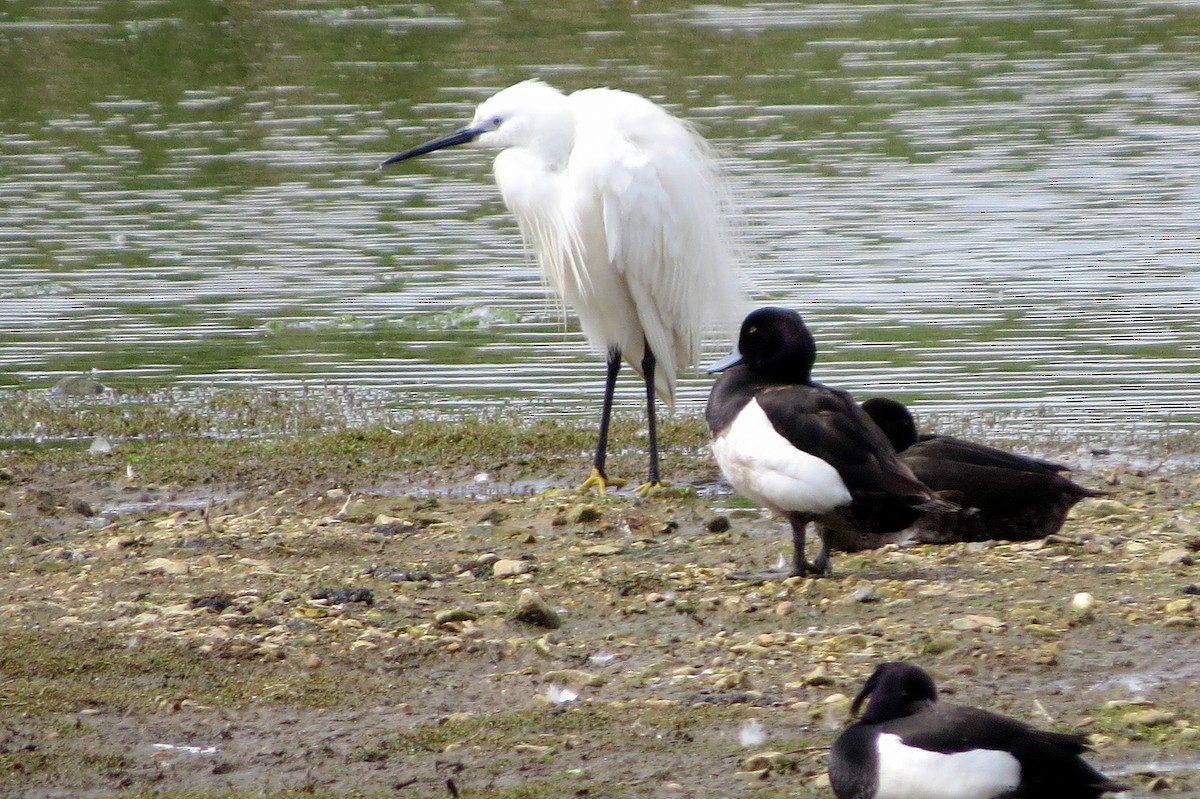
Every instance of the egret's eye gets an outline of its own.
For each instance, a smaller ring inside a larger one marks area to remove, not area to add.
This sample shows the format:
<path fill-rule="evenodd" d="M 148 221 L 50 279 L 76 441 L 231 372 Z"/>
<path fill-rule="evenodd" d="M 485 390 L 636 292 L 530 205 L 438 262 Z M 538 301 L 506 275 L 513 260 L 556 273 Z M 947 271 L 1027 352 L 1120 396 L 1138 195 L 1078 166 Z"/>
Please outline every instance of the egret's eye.
<path fill-rule="evenodd" d="M 484 127 L 490 131 L 495 130 L 503 123 L 503 118 L 499 115 L 495 115 L 485 120 Z"/>

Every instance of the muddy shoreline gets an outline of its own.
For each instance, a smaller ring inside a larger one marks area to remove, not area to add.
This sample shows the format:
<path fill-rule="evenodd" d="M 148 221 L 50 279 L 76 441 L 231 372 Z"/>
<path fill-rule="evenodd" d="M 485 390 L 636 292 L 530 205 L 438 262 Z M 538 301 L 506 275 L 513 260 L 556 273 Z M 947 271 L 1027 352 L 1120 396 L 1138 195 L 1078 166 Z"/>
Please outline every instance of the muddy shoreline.
<path fill-rule="evenodd" d="M 317 454 L 323 474 L 280 462 L 294 455 L 266 442 L 214 457 L 199 447 L 185 459 L 166 442 L 145 441 L 104 456 L 32 454 L 11 458 L 0 480 L 0 541 L 8 568 L 0 580 L 4 689 L 0 705 L 0 792 L 14 796 L 450 796 L 523 797 L 601 794 L 637 797 L 832 796 L 823 778 L 825 750 L 847 718 L 848 699 L 880 659 L 911 659 L 933 672 L 948 701 L 978 704 L 1052 728 L 1090 733 L 1097 765 L 1135 787 L 1133 796 L 1193 797 L 1200 787 L 1200 701 L 1196 700 L 1200 568 L 1200 480 L 1171 453 L 1096 457 L 1072 476 L 1111 495 L 1082 503 L 1059 535 L 1036 542 L 898 547 L 834 556 L 835 578 L 761 583 L 727 579 L 738 568 L 772 566 L 789 551 L 784 525 L 724 493 L 708 455 L 691 439 L 666 461 L 676 485 L 644 499 L 626 491 L 600 498 L 564 488 L 577 457 L 567 446 L 559 460 L 530 460 L 545 441 L 534 436 L 505 457 L 465 452 L 444 469 L 416 462 L 408 473 L 382 456 Z M 543 599 L 559 623 L 517 620 L 525 593 Z M 767 736 L 761 744 L 743 745 L 741 731 L 753 721 Z M 1085 593 L 1094 599 L 1084 612 L 1072 598 Z"/>

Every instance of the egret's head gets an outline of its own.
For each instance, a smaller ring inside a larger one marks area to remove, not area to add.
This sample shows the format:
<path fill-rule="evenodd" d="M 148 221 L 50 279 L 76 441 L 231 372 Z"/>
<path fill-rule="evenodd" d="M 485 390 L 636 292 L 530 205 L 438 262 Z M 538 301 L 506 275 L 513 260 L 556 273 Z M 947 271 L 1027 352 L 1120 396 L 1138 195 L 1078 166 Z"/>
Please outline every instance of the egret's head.
<path fill-rule="evenodd" d="M 494 149 L 504 149 L 510 147 L 546 147 L 548 143 L 558 140 L 565 140 L 569 143 L 573 135 L 574 120 L 566 96 L 556 89 L 538 80 L 527 80 L 504 89 L 479 104 L 471 127 L 477 131 L 478 145 Z"/>
<path fill-rule="evenodd" d="M 471 124 L 455 132 L 402 152 L 383 162 L 384 166 L 447 147 L 468 144 L 499 150 L 515 147 L 524 147 L 536 150 L 544 159 L 553 164 L 561 163 L 570 152 L 574 138 L 574 119 L 567 97 L 556 89 L 538 80 L 527 80 L 504 89 L 479 104 Z"/>

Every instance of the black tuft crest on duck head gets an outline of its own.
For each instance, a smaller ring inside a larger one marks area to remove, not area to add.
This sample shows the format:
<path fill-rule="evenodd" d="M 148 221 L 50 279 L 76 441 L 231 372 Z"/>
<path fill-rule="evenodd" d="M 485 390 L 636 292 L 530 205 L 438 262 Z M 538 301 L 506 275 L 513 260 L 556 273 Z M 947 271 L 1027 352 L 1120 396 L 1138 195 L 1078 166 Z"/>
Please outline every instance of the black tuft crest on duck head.
<path fill-rule="evenodd" d="M 861 721 L 874 724 L 908 716 L 921 708 L 936 702 L 937 693 L 935 683 L 925 671 L 916 666 L 901 662 L 888 662 L 879 665 L 867 680 L 862 689 L 852 702 L 851 715 L 856 714 L 865 700 L 867 704 Z"/>
<path fill-rule="evenodd" d="M 789 309 L 777 307 L 765 307 L 753 311 L 744 321 L 739 335 L 738 346 L 743 361 L 761 373 L 788 378 L 791 382 L 809 382 L 816 355 L 816 343 L 799 313 Z"/>

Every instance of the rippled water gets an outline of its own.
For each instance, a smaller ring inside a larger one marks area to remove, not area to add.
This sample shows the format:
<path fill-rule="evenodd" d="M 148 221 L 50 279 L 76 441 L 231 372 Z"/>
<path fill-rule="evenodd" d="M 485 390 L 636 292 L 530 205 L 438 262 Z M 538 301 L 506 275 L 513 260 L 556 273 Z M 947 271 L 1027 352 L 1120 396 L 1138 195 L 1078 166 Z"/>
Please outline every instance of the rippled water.
<path fill-rule="evenodd" d="M 759 301 L 794 306 L 807 316 L 821 347 L 817 378 L 864 395 L 892 393 L 931 411 L 1004 412 L 1054 426 L 1105 430 L 1137 423 L 1200 426 L 1200 172 L 1200 7 L 1193 3 L 1079 4 L 953 2 L 614 6 L 574 3 L 537 14 L 486 1 L 362 7 L 323 0 L 258 8 L 153 0 L 135 5 L 137 20 L 101 5 L 8 4 L 0 13 L 0 156 L 0 388 L 47 388 L 63 375 L 94 370 L 109 385 L 335 385 L 386 391 L 397 409 L 434 405 L 449 410 L 527 402 L 536 413 L 595 412 L 603 366 L 548 296 L 492 186 L 487 153 L 446 151 L 380 174 L 375 168 L 383 156 L 459 125 L 491 90 L 534 74 L 568 89 L 611 84 L 655 97 L 701 125 L 723 154 L 744 216 L 748 277 Z M 711 381 L 693 372 L 681 380 L 680 405 L 698 409 Z M 635 406 L 639 390 L 630 379 L 620 397 Z"/>

